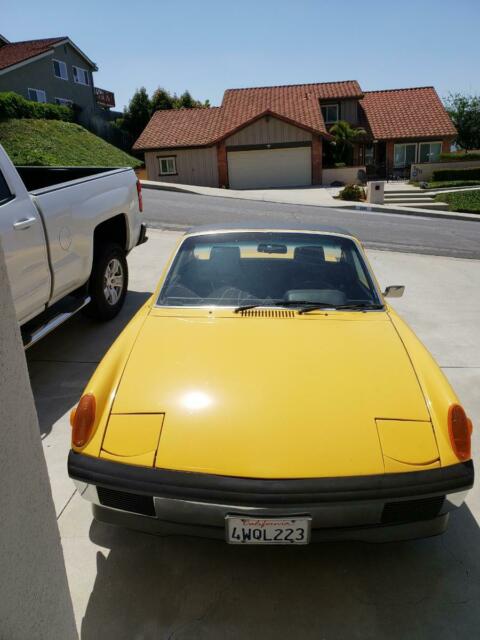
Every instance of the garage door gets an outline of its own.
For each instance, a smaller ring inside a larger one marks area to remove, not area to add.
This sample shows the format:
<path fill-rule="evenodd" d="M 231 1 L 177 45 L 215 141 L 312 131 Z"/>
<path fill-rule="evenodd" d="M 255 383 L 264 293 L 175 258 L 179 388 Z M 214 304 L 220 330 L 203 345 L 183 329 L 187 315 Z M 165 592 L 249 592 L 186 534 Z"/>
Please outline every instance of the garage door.
<path fill-rule="evenodd" d="M 227 153 L 230 188 L 239 189 L 276 187 L 290 187 L 311 185 L 311 147 L 295 147 L 287 148 L 240 151 L 231 151 Z"/>

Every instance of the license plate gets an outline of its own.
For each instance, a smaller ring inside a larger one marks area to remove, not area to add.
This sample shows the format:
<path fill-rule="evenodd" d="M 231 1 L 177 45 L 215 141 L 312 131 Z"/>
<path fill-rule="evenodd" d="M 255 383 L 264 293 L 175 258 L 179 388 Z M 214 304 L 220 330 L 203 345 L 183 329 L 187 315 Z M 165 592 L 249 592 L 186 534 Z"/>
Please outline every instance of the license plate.
<path fill-rule="evenodd" d="M 287 518 L 248 518 L 236 516 L 226 516 L 226 534 L 227 542 L 231 544 L 247 544 L 296 545 L 308 544 L 310 540 L 311 517 Z"/>

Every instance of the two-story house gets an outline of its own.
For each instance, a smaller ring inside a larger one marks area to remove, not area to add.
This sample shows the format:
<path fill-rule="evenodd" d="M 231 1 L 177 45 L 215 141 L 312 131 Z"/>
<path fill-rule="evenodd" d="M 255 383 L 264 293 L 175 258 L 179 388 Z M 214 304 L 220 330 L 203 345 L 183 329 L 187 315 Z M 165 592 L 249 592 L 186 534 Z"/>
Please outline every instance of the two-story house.
<path fill-rule="evenodd" d="M 433 87 L 364 92 L 356 81 L 322 83 L 225 90 L 221 107 L 157 111 L 133 147 L 144 152 L 148 179 L 220 187 L 252 188 L 302 186 L 329 183 L 325 169 L 331 161 L 332 154 L 327 152 L 334 138 L 329 131 L 334 122 L 343 120 L 366 131 L 354 144 L 353 161 L 356 165 L 366 167 L 368 174 L 380 177 L 403 175 L 412 163 L 438 160 L 440 153 L 448 150 L 457 132 Z"/>
<path fill-rule="evenodd" d="M 94 87 L 93 73 L 98 70 L 96 64 L 78 47 L 67 37 L 62 37 L 16 42 L 11 42 L 0 35 L 0 91 L 13 91 L 28 99 L 39 102 L 49 102 L 62 105 L 75 106 L 84 117 L 115 106 L 113 93 Z"/>

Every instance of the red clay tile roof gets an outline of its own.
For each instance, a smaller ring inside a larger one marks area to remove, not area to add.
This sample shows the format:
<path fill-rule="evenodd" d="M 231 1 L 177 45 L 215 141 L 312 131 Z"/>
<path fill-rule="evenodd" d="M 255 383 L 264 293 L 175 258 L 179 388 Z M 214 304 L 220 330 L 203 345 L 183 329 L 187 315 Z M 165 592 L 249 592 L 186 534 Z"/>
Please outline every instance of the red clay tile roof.
<path fill-rule="evenodd" d="M 208 109 L 187 109 L 155 112 L 146 128 L 134 145 L 134 149 L 142 149 L 201 146 L 213 144 L 264 114 L 269 113 L 303 128 L 328 137 L 318 101 L 345 98 L 360 98 L 363 94 L 356 80 L 343 82 L 235 89 L 227 90 L 224 95 L 222 106 Z"/>
<path fill-rule="evenodd" d="M 59 42 L 67 39 L 67 37 L 54 38 L 34 40 L 10 43 L 4 45 L 0 47 L 0 70 L 4 69 L 46 52 Z"/>
<path fill-rule="evenodd" d="M 457 132 L 433 87 L 398 89 L 366 92 L 360 103 L 363 108 L 372 136 L 376 139 L 435 137 L 455 136 Z"/>
<path fill-rule="evenodd" d="M 319 103 L 343 99 L 358 99 L 363 109 L 363 123 L 375 139 L 381 139 L 455 136 L 456 131 L 433 87 L 380 91 L 363 93 L 356 81 L 235 89 L 226 90 L 221 107 L 159 111 L 155 113 L 134 146 L 138 150 L 212 145 L 256 119 L 268 113 L 317 134 L 329 137 L 323 119 Z"/>

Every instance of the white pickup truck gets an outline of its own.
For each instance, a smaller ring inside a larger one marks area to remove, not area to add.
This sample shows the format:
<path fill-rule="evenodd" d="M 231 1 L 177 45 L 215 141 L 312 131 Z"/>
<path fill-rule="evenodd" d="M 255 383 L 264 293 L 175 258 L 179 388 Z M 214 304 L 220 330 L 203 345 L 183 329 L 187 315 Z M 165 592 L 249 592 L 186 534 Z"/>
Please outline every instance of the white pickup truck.
<path fill-rule="evenodd" d="M 95 168 L 15 167 L 0 144 L 0 237 L 3 247 L 18 320 L 21 326 L 24 344 L 28 347 L 81 309 L 97 320 L 109 320 L 117 314 L 123 305 L 128 285 L 128 270 L 126 258 L 129 251 L 146 240 L 146 228 L 142 221 L 142 197 L 140 184 L 131 168 L 111 169 Z"/>

